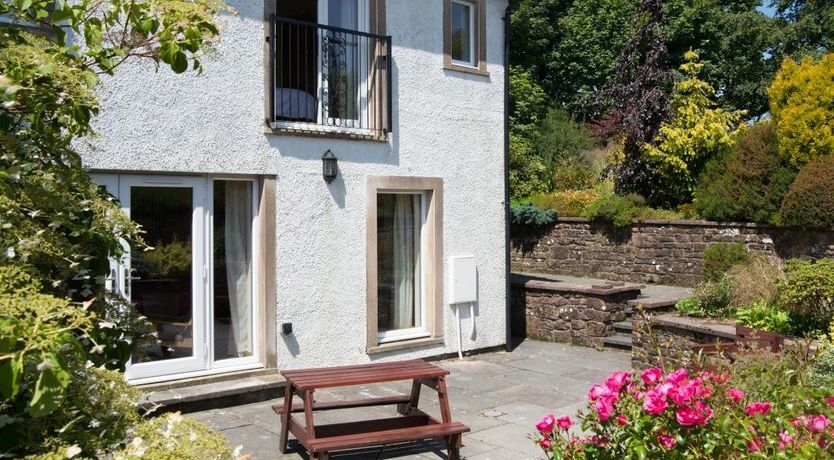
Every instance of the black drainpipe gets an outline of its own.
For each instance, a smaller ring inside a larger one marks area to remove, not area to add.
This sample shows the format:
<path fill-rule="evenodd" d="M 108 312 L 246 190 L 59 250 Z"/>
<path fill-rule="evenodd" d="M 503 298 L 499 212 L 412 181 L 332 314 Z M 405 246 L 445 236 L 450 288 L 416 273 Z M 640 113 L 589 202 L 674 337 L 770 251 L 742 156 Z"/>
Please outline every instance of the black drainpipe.
<path fill-rule="evenodd" d="M 509 150 L 509 60 L 511 20 L 511 8 L 509 4 L 505 10 L 504 21 L 504 67 L 505 71 L 504 78 L 504 199 L 505 231 L 505 305 L 506 319 L 505 323 L 506 350 L 511 351 L 513 347 L 512 340 L 512 333 L 511 278 L 510 211 L 509 170 L 510 159 Z"/>

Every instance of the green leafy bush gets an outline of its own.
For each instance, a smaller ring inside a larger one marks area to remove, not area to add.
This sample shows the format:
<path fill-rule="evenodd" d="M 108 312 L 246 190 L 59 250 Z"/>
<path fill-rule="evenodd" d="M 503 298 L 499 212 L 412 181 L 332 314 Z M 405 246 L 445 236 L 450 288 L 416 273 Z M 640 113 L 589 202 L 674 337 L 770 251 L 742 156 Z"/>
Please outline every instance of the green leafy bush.
<path fill-rule="evenodd" d="M 699 296 L 692 296 L 681 299 L 676 303 L 675 308 L 678 313 L 683 316 L 698 317 L 702 317 L 706 315 L 701 308 Z"/>
<path fill-rule="evenodd" d="M 732 281 L 727 277 L 722 277 L 718 282 L 706 282 L 699 286 L 695 293 L 699 299 L 701 309 L 706 317 L 713 318 L 726 318 L 732 316 L 731 298 L 732 300 Z"/>
<path fill-rule="evenodd" d="M 130 459 L 134 458 L 152 460 L 230 460 L 233 454 L 224 437 L 203 424 L 191 419 L 184 418 L 178 413 L 172 413 L 142 422 L 131 431 L 131 441 L 122 449 L 114 453 L 115 458 L 121 457 Z"/>
<path fill-rule="evenodd" d="M 609 223 L 616 227 L 623 227 L 630 226 L 635 218 L 639 215 L 641 208 L 645 206 L 645 202 L 639 195 L 633 194 L 627 196 L 623 196 L 612 194 L 602 195 L 587 207 L 583 216 L 594 221 Z"/>
<path fill-rule="evenodd" d="M 736 319 L 738 324 L 755 329 L 769 331 L 782 334 L 791 333 L 793 329 L 789 312 L 782 309 L 777 305 L 763 301 L 759 301 L 746 308 L 741 308 L 736 311 Z"/>
<path fill-rule="evenodd" d="M 559 216 L 568 217 L 579 217 L 583 216 L 587 207 L 598 199 L 599 193 L 593 189 L 588 189 L 584 190 L 568 190 L 535 195 L 530 198 L 531 202 L 544 209 L 555 209 Z"/>
<path fill-rule="evenodd" d="M 583 124 L 575 121 L 568 112 L 562 109 L 550 109 L 538 129 L 534 141 L 536 151 L 551 171 L 555 171 L 559 164 L 573 162 L 580 159 L 582 152 L 592 147 L 593 143 L 588 134 Z"/>
<path fill-rule="evenodd" d="M 821 388 L 834 388 L 834 323 L 832 323 L 829 328 L 828 334 L 824 334 L 820 337 L 817 352 L 813 359 L 810 371 L 810 383 Z"/>
<path fill-rule="evenodd" d="M 556 166 L 553 176 L 553 189 L 556 191 L 581 190 L 593 188 L 596 184 L 596 175 L 593 169 L 583 164 L 580 160 L 574 159 L 561 162 Z"/>
<path fill-rule="evenodd" d="M 708 245 L 704 251 L 703 258 L 703 277 L 705 282 L 715 282 L 721 279 L 728 270 L 734 266 L 746 261 L 749 259 L 749 254 L 744 244 L 740 243 L 726 243 L 720 242 Z"/>
<path fill-rule="evenodd" d="M 834 312 L 834 259 L 822 259 L 815 262 L 807 260 L 788 260 L 786 278 L 779 284 L 780 302 L 793 314 L 807 317 L 813 327 L 817 330 L 824 330 L 831 323 Z"/>
<path fill-rule="evenodd" d="M 810 229 L 834 229 L 834 155 L 829 155 L 806 165 L 797 176 L 784 198 L 781 208 L 781 225 Z"/>
<path fill-rule="evenodd" d="M 549 209 L 543 209 L 533 204 L 523 204 L 511 206 L 511 224 L 522 226 L 534 226 L 538 227 L 545 226 L 552 224 L 556 221 L 557 215 L 556 211 Z"/>
<path fill-rule="evenodd" d="M 708 220 L 777 223 L 782 201 L 796 174 L 795 170 L 784 157 L 779 154 L 774 122 L 766 121 L 757 124 L 747 130 L 733 147 L 730 153 L 709 162 L 700 178 L 695 191 L 695 206 L 699 215 Z"/>
<path fill-rule="evenodd" d="M 547 168 L 543 161 L 536 155 L 532 143 L 525 136 L 511 132 L 509 142 L 510 160 L 509 184 L 512 197 L 518 199 L 545 192 L 548 188 Z"/>

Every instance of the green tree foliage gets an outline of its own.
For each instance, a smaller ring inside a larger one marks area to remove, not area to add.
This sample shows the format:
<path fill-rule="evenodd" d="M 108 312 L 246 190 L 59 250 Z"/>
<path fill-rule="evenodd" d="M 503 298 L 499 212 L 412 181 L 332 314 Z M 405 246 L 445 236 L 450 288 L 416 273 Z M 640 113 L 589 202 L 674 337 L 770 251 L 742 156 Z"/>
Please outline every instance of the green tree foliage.
<path fill-rule="evenodd" d="M 824 56 L 817 62 L 808 56 L 798 63 L 789 58 L 785 60 L 769 90 L 771 112 L 776 121 L 780 150 L 794 165 L 799 167 L 819 157 L 834 154 L 834 86 L 834 52 Z"/>
<path fill-rule="evenodd" d="M 512 66 L 509 70 L 510 108 L 510 125 L 513 132 L 529 136 L 533 134 L 546 115 L 549 102 L 547 95 L 538 83 L 529 73 L 518 66 Z"/>
<path fill-rule="evenodd" d="M 781 223 L 786 226 L 810 229 L 834 229 L 834 154 L 808 164 L 799 172 L 784 198 L 781 209 Z"/>
<path fill-rule="evenodd" d="M 834 260 L 828 259 L 822 259 L 814 261 L 794 259 L 788 262 L 787 269 L 787 275 L 780 285 L 780 303 L 790 310 L 792 314 L 802 315 L 809 318 L 815 330 L 825 331 L 834 319 Z"/>
<path fill-rule="evenodd" d="M 645 145 L 646 155 L 665 190 L 680 201 L 673 205 L 690 202 L 695 184 L 709 160 L 729 150 L 734 141 L 733 136 L 743 114 L 739 111 L 728 111 L 714 107 L 710 97 L 716 90 L 698 77 L 703 67 L 696 52 L 689 51 L 685 57 L 686 61 L 680 68 L 683 78 L 676 83 L 671 102 L 673 115 L 670 121 L 661 124 L 659 134 L 654 143 Z"/>
<path fill-rule="evenodd" d="M 795 169 L 779 154 L 774 122 L 767 121 L 756 124 L 745 131 L 728 155 L 714 159 L 708 163 L 695 191 L 695 203 L 698 213 L 705 219 L 719 221 L 734 221 L 768 223 L 778 223 L 782 201 L 796 174 Z"/>
<path fill-rule="evenodd" d="M 720 242 L 708 245 L 704 251 L 703 258 L 703 276 L 705 281 L 710 282 L 716 282 L 723 278 L 726 273 L 732 268 L 749 260 L 750 255 L 743 243 L 728 243 Z"/>
<path fill-rule="evenodd" d="M 834 4 L 829 0 L 771 0 L 770 5 L 776 8 L 777 16 L 782 22 L 782 33 L 784 38 L 779 51 L 780 55 L 796 57 L 807 54 L 818 54 L 828 51 L 834 51 Z"/>

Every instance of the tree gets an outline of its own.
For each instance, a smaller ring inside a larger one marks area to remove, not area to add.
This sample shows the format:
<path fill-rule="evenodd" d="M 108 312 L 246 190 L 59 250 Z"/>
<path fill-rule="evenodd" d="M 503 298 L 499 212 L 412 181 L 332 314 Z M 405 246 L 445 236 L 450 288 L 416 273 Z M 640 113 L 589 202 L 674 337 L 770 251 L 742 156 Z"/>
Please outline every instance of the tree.
<path fill-rule="evenodd" d="M 690 51 L 685 56 L 686 62 L 679 67 L 684 77 L 676 83 L 672 97 L 671 104 L 673 114 L 670 121 L 662 123 L 654 143 L 646 143 L 645 153 L 666 192 L 678 199 L 678 204 L 690 202 L 695 185 L 708 161 L 728 151 L 734 143 L 734 134 L 744 113 L 743 111 L 727 111 L 715 107 L 710 97 L 716 90 L 698 77 L 703 68 L 697 53 Z"/>
<path fill-rule="evenodd" d="M 109 381 L 98 388 L 96 373 L 111 374 L 86 366 L 87 361 L 113 369 L 122 369 L 139 339 L 147 337 L 152 327 L 129 303 L 108 293 L 105 280 L 109 270 L 108 259 L 123 254 L 123 244 L 142 245 L 139 230 L 122 212 L 111 197 L 98 189 L 85 172 L 72 141 L 91 133 L 90 120 L 99 111 L 95 90 L 101 74 L 113 75 L 124 61 L 143 58 L 181 73 L 190 68 L 200 70 L 199 53 L 219 35 L 214 17 L 225 6 L 218 0 L 15 0 L 0 2 L 0 14 L 14 25 L 0 28 L 0 194 L 0 278 L 4 287 L 0 296 L 0 426 L 1 452 L 22 455 L 51 448 L 40 440 L 87 428 L 71 425 L 90 409 L 66 400 L 68 393 L 93 400 L 99 388 L 123 388 Z M 81 446 L 85 455 L 95 455 L 96 446 Z M 52 424 L 68 416 L 60 431 Z"/>
<path fill-rule="evenodd" d="M 778 51 L 778 56 L 798 58 L 806 54 L 819 55 L 834 50 L 834 4 L 829 0 L 771 0 L 769 5 L 776 9 L 778 19 L 782 22 L 784 39 Z"/>
<path fill-rule="evenodd" d="M 631 38 L 618 58 L 616 74 L 600 95 L 602 103 L 612 108 L 612 116 L 618 119 L 624 133 L 623 161 L 614 168 L 615 190 L 620 194 L 636 193 L 644 197 L 651 205 L 663 205 L 670 201 L 664 191 L 656 186 L 656 176 L 643 154 L 645 145 L 655 141 L 661 125 L 669 116 L 669 93 L 672 77 L 668 64 L 668 54 L 664 29 L 665 20 L 660 0 L 640 0 L 639 16 L 643 18 L 642 25 Z"/>
<path fill-rule="evenodd" d="M 801 167 L 811 161 L 820 157 L 834 154 L 834 53 L 825 55 L 817 62 L 808 56 L 798 63 L 791 59 L 785 59 L 769 91 L 771 112 L 777 124 L 777 133 L 781 152 L 794 166 Z"/>

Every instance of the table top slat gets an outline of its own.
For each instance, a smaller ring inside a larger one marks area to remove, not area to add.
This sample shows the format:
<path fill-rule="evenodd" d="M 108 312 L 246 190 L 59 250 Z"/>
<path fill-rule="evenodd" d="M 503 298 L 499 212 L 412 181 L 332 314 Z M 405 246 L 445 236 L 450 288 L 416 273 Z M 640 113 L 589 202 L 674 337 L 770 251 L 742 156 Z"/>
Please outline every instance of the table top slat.
<path fill-rule="evenodd" d="M 365 365 L 293 370 L 284 371 L 280 373 L 290 382 L 301 390 L 385 382 L 390 381 L 438 377 L 448 375 L 449 372 L 439 367 L 421 360 L 411 360 L 398 362 L 369 364 Z"/>

